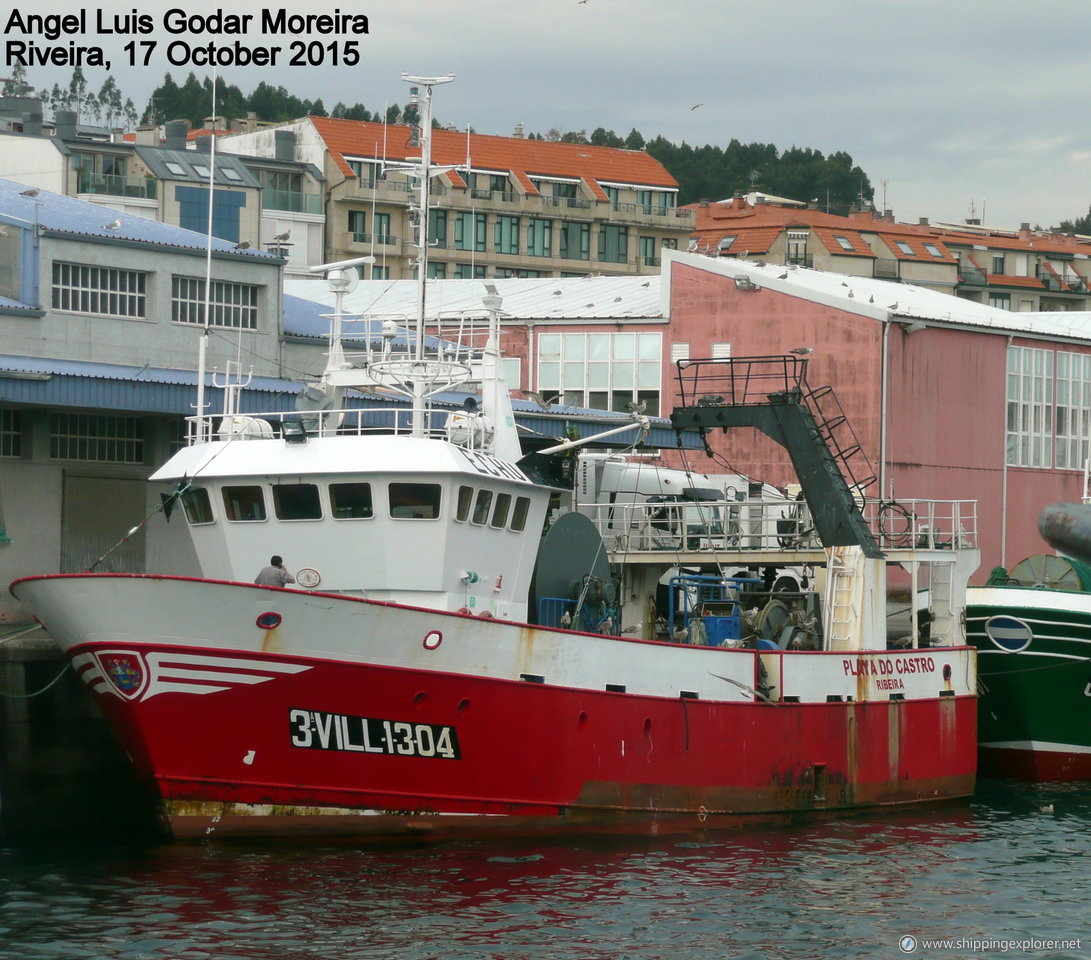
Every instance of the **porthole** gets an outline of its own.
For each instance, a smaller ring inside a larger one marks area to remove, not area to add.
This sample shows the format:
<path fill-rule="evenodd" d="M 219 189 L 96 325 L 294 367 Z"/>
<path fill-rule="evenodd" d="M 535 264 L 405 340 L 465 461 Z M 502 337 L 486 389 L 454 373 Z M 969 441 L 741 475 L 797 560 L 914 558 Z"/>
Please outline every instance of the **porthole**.
<path fill-rule="evenodd" d="M 259 614 L 256 620 L 256 624 L 259 629 L 268 630 L 277 628 L 282 623 L 282 617 L 279 613 L 273 612 L 264 612 Z"/>

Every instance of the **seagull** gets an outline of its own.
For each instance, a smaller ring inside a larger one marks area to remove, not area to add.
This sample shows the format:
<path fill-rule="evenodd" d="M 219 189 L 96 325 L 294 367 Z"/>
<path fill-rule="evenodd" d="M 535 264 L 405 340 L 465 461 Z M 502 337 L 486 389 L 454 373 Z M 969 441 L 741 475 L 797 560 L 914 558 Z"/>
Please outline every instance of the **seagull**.
<path fill-rule="evenodd" d="M 290 237 L 291 233 L 290 229 L 280 234 L 276 235 L 272 238 L 276 241 L 287 241 Z"/>
<path fill-rule="evenodd" d="M 705 104 L 701 103 L 699 103 L 694 105 L 690 108 L 691 112 L 703 106 Z"/>
<path fill-rule="evenodd" d="M 235 249 L 240 250 L 244 250 L 249 249 L 251 245 L 249 241 L 243 241 L 236 245 Z"/>
<path fill-rule="evenodd" d="M 720 395 L 706 395 L 698 398 L 697 405 L 703 407 L 724 405 L 724 398 Z"/>
<path fill-rule="evenodd" d="M 118 218 L 116 220 L 104 225 L 104 229 L 111 230 L 116 230 L 121 227 L 122 223 Z"/>
<path fill-rule="evenodd" d="M 778 279 L 782 280 L 787 278 L 788 277 L 788 273 L 786 270 L 783 274 L 779 275 L 777 279 Z"/>
<path fill-rule="evenodd" d="M 626 407 L 632 414 L 641 414 L 646 410 L 647 404 L 647 400 L 642 400 L 640 401 L 630 401 L 626 403 Z"/>
<path fill-rule="evenodd" d="M 535 402 L 541 410 L 545 411 L 549 410 L 553 403 L 560 398 L 557 396 L 550 398 L 546 398 L 543 393 L 537 391 L 525 390 L 524 392 L 527 397 Z"/>
<path fill-rule="evenodd" d="M 32 187 L 20 192 L 20 196 L 25 196 L 31 198 L 38 196 L 40 192 L 40 189 L 36 187 Z"/>
<path fill-rule="evenodd" d="M 807 347 L 798 347 L 796 348 L 792 348 L 789 352 L 797 355 L 804 356 L 808 355 L 813 353 L 813 348 Z"/>

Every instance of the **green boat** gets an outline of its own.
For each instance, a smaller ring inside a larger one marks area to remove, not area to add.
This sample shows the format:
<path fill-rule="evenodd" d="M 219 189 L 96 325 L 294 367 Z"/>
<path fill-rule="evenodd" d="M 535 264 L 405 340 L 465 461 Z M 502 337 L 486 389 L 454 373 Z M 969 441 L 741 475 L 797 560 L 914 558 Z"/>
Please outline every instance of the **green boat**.
<path fill-rule="evenodd" d="M 985 585 L 967 588 L 966 638 L 978 650 L 979 724 L 979 773 L 984 776 L 1014 777 L 1036 781 L 1091 781 L 1091 565 L 1061 556 L 1041 554 L 1027 557 L 1009 571 L 995 567 Z"/>

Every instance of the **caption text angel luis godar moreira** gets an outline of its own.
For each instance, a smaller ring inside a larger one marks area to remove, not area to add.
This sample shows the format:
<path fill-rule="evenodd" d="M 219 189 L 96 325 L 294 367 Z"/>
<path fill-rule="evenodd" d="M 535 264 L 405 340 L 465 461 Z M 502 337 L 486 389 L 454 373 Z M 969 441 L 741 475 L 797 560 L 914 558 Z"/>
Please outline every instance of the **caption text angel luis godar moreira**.
<path fill-rule="evenodd" d="M 13 8 L 4 21 L 6 66 L 100 66 L 113 69 L 102 46 L 87 42 L 87 38 L 134 37 L 122 47 L 125 62 L 131 66 L 149 66 L 162 54 L 171 66 L 352 66 L 361 62 L 360 37 L 369 34 L 367 15 L 342 13 L 339 8 L 330 13 L 290 13 L 282 8 L 265 9 L 256 14 L 227 13 L 220 9 L 210 13 L 190 13 L 176 6 L 161 14 L 145 13 L 134 7 L 127 12 L 91 8 L 68 14 L 36 14 Z"/>

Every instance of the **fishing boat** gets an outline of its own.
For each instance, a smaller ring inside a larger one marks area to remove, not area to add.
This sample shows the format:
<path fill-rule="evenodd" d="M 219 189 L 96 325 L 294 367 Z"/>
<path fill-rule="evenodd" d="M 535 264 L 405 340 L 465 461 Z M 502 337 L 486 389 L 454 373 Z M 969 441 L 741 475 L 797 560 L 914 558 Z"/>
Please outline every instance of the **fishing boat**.
<path fill-rule="evenodd" d="M 967 590 L 967 635 L 979 655 L 979 763 L 982 774 L 1038 781 L 1074 781 L 1091 779 L 1091 727 L 1088 723 L 1088 707 L 1091 689 L 1091 567 L 1083 561 L 1054 554 L 1036 554 L 1023 559 L 1008 571 L 1001 566 L 992 571 L 985 585 Z M 1056 524 L 1059 504 L 1043 513 L 1043 523 Z M 1071 525 L 1065 525 L 1069 548 L 1079 550 L 1079 544 L 1071 542 Z M 1059 544 L 1066 535 L 1053 530 L 1051 539 Z M 1079 517 L 1079 505 L 1071 505 Z"/>
<path fill-rule="evenodd" d="M 36 615 L 86 682 L 177 838 L 247 834 L 445 832 L 569 829 L 681 830 L 955 799 L 974 791 L 977 735 L 975 657 L 960 628 L 967 578 L 978 563 L 971 503 L 928 504 L 912 513 L 930 520 L 896 543 L 884 538 L 876 513 L 842 471 L 848 454 L 830 442 L 831 422 L 816 416 L 800 356 L 680 361 L 674 427 L 685 432 L 754 427 L 786 445 L 812 513 L 815 537 L 789 539 L 773 522 L 771 543 L 726 541 L 720 520 L 747 503 L 720 503 L 716 529 L 697 530 L 706 501 L 626 504 L 634 528 L 662 521 L 664 508 L 677 509 L 686 531 L 669 546 L 634 537 L 607 549 L 599 530 L 607 520 L 572 508 L 550 457 L 573 458 L 579 439 L 523 455 L 499 361 L 499 295 L 486 284 L 480 331 L 463 324 L 463 339 L 425 335 L 426 216 L 419 217 L 421 308 L 405 352 L 393 349 L 394 335 L 353 354 L 341 341 L 342 295 L 354 283 L 353 261 L 322 266 L 336 295 L 327 368 L 296 409 L 258 418 L 239 414 L 240 383 L 227 389 L 224 411 L 190 417 L 189 442 L 150 478 L 172 490 L 164 505 L 181 507 L 201 575 L 93 573 L 25 577 L 10 589 Z M 930 640 L 887 646 L 885 569 L 893 562 L 926 579 L 932 606 Z M 764 579 L 724 575 L 726 569 L 805 565 L 817 570 L 812 588 L 772 594 Z M 284 587 L 253 583 L 254 574 L 272 552 L 289 558 L 296 582 Z M 428 211 L 430 85 L 423 79 L 420 209 Z M 345 393 L 360 388 L 391 399 L 387 408 L 353 409 Z M 636 411 L 612 429 L 638 438 L 648 419 Z M 471 383 L 475 392 L 454 409 L 436 399 Z"/>

